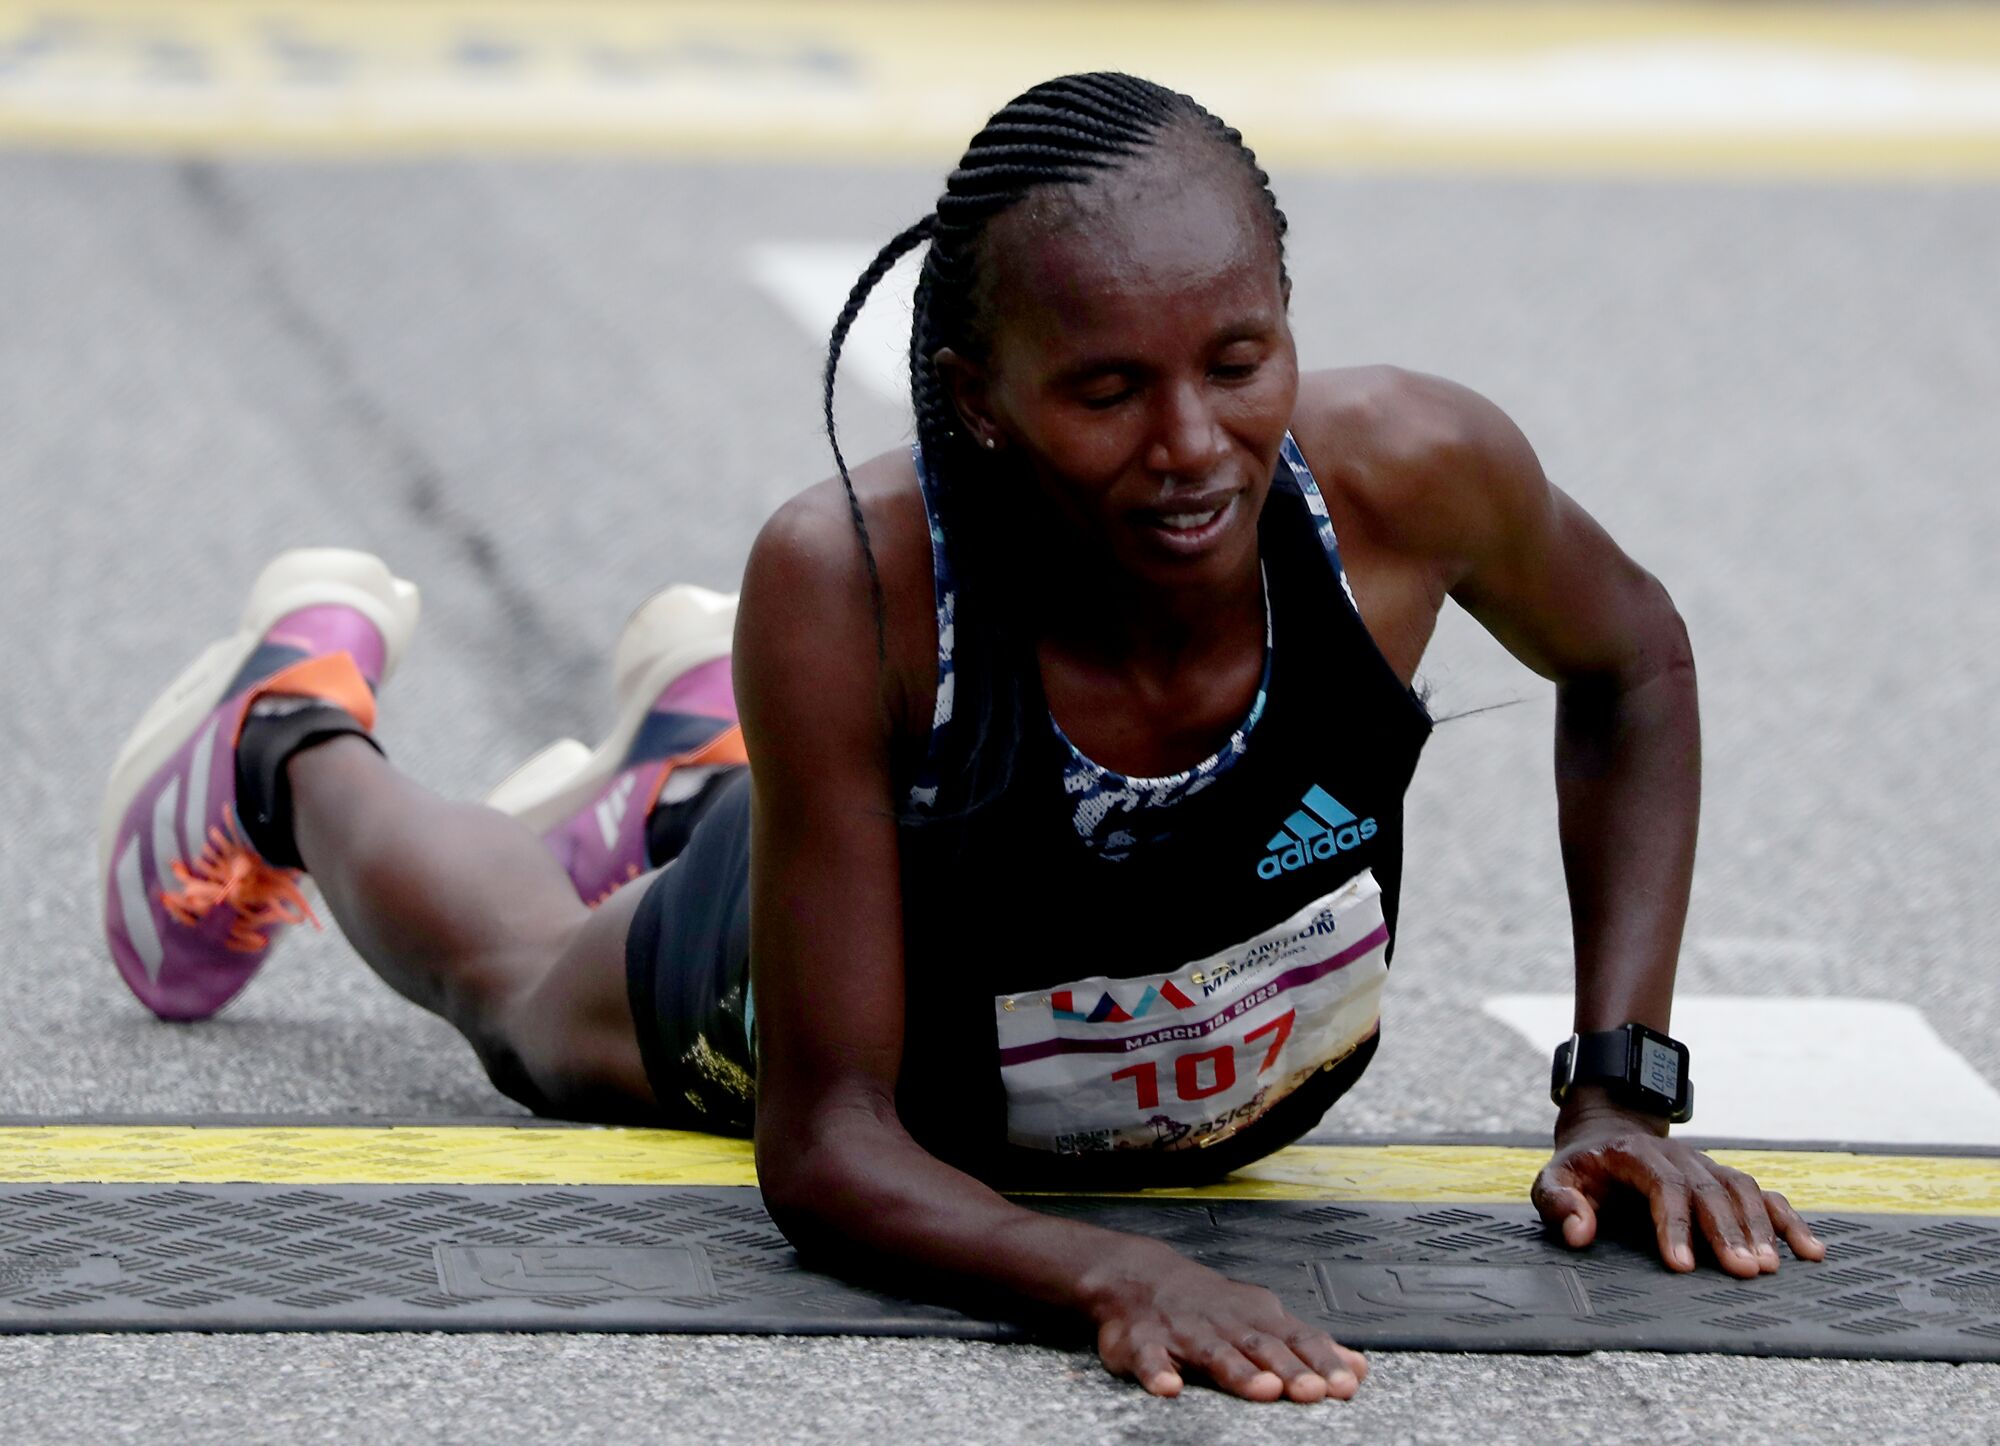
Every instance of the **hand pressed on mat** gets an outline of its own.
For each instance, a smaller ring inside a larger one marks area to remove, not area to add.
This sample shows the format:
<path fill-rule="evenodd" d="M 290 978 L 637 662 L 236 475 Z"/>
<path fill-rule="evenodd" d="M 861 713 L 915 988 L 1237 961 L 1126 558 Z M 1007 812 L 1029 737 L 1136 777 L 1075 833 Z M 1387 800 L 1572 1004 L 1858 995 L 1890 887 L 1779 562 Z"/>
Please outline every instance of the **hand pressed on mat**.
<path fill-rule="evenodd" d="M 1750 1175 L 1719 1163 L 1690 1146 L 1666 1137 L 1663 1122 L 1610 1104 L 1565 1109 L 1558 1124 L 1555 1155 L 1533 1183 L 1532 1200 L 1545 1222 L 1560 1230 L 1566 1245 L 1580 1249 L 1595 1240 L 1599 1210 L 1622 1193 L 1634 1192 L 1647 1199 L 1661 1255 L 1668 1268 L 1686 1273 L 1697 1267 L 1692 1232 L 1697 1224 L 1719 1267 L 1733 1276 L 1748 1278 L 1780 1268 L 1776 1240 L 1781 1235 L 1797 1259 L 1821 1261 L 1827 1253 L 1804 1219 L 1780 1192 L 1763 1190 Z"/>
<path fill-rule="evenodd" d="M 1341 1346 L 1322 1330 L 1296 1319 L 1271 1290 L 1235 1281 L 1156 1242 L 1133 1238 L 1128 1248 L 1113 1252 L 1081 1282 L 1103 1364 L 1111 1373 L 1134 1379 L 1153 1395 L 1178 1396 L 1189 1370 L 1223 1390 L 1247 1400 L 1310 1403 L 1328 1398 L 1351 1399 L 1369 1370 L 1365 1357 Z"/>

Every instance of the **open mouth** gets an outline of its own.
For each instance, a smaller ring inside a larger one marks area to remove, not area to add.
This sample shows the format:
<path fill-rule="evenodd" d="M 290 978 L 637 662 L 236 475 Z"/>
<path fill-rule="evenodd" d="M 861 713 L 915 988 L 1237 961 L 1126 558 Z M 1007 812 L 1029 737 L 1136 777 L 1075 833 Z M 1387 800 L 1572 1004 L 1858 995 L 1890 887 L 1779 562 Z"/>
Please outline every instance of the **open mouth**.
<path fill-rule="evenodd" d="M 1177 551 L 1197 550 L 1207 545 L 1227 527 L 1237 505 L 1238 497 L 1233 494 L 1212 505 L 1192 507 L 1171 512 L 1156 511 L 1143 514 L 1143 522 L 1149 532 Z"/>

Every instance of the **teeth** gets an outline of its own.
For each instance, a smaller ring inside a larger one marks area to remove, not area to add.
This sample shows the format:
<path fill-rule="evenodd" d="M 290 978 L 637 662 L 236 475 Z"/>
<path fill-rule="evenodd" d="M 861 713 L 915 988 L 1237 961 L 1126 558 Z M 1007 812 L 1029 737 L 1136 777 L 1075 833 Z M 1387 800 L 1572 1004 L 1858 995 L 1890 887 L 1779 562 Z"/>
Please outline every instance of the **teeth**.
<path fill-rule="evenodd" d="M 1214 520 L 1220 514 L 1221 508 L 1203 512 L 1164 514 L 1161 518 L 1162 524 L 1170 530 L 1196 530 Z"/>

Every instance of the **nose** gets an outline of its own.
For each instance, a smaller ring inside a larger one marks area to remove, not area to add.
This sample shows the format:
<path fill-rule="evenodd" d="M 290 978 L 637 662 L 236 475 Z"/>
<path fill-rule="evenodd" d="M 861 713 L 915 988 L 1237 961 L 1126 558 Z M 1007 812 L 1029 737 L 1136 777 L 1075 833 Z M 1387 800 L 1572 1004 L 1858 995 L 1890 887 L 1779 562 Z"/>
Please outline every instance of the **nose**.
<path fill-rule="evenodd" d="M 1191 378 L 1158 389 L 1153 440 L 1148 450 L 1147 465 L 1154 472 L 1191 481 L 1203 480 L 1226 456 L 1228 443 L 1206 387 Z"/>

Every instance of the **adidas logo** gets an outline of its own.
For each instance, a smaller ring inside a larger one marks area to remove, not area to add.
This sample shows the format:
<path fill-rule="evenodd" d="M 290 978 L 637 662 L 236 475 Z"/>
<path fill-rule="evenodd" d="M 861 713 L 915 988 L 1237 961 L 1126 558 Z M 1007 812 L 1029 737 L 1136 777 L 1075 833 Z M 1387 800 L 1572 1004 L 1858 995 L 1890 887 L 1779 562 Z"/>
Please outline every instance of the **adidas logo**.
<path fill-rule="evenodd" d="M 637 782 L 637 772 L 627 772 L 614 787 L 595 807 L 595 816 L 606 850 L 616 849 L 619 831 Z"/>
<path fill-rule="evenodd" d="M 1268 841 L 1266 855 L 1256 864 L 1259 877 L 1269 880 L 1356 847 L 1377 834 L 1377 821 L 1373 818 L 1361 819 L 1316 784 L 1303 795 L 1300 809 L 1285 818 L 1283 828 Z"/>

